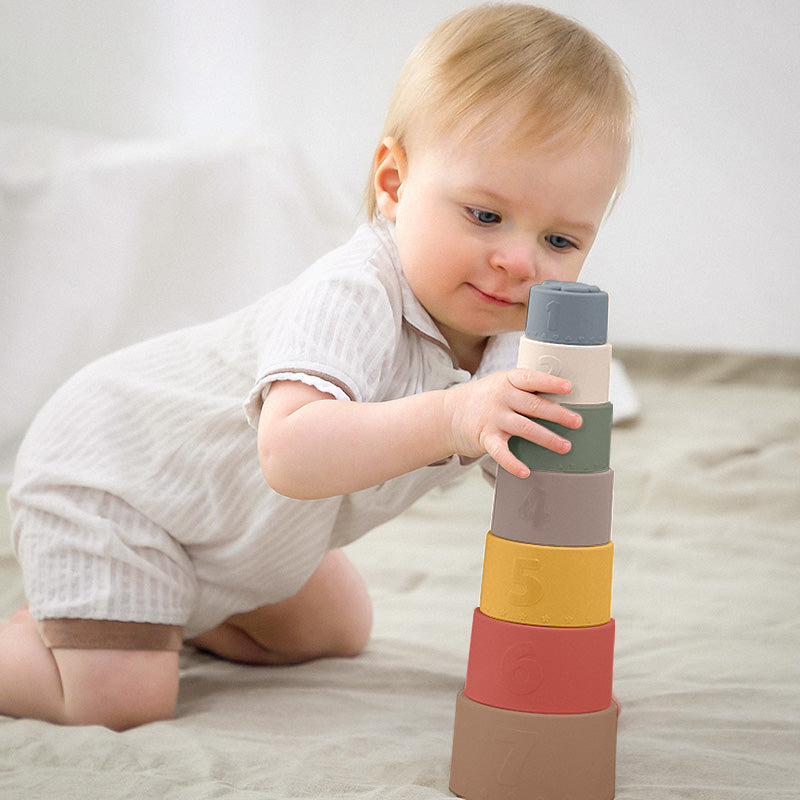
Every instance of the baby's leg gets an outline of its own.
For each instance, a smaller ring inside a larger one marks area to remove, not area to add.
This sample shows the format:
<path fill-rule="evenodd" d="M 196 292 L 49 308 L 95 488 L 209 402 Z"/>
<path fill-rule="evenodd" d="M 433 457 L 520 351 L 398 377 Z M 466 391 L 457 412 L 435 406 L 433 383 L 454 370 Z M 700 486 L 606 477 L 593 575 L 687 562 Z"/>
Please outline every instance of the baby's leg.
<path fill-rule="evenodd" d="M 49 649 L 42 638 L 36 622 L 27 610 L 20 610 L 9 621 L 0 623 L 0 713 L 20 717 L 40 719 L 56 723 L 82 725 L 96 724 L 120 730 L 173 716 L 178 686 L 178 652 L 166 651 Z"/>
<path fill-rule="evenodd" d="M 282 601 L 231 617 L 223 624 L 195 638 L 189 643 L 231 660 L 255 664 L 281 664 L 298 663 L 324 657 L 353 657 L 363 650 L 369 638 L 372 621 L 372 606 L 366 587 L 359 573 L 340 549 L 328 552 L 320 565 L 297 594 Z"/>

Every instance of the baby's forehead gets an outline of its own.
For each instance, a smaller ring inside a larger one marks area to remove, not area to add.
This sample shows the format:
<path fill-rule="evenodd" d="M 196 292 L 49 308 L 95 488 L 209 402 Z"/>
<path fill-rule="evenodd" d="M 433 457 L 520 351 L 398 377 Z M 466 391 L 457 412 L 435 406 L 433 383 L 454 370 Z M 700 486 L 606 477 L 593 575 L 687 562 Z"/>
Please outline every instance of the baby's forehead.
<path fill-rule="evenodd" d="M 621 152 L 620 145 L 611 137 L 604 137 L 598 132 L 575 130 L 566 127 L 555 132 L 532 116 L 526 116 L 515 110 L 488 107 L 453 120 L 443 113 L 435 114 L 419 120 L 410 128 L 406 146 L 411 151 L 417 150 L 421 152 L 434 150 L 453 155 L 466 151 L 485 153 L 487 159 L 517 157 L 525 153 L 541 155 L 559 155 L 584 150 L 588 147 L 599 149 L 598 145 L 607 145 L 609 157 L 616 160 Z"/>
<path fill-rule="evenodd" d="M 593 113 L 583 104 L 566 102 L 555 110 L 552 103 L 540 103 L 537 89 L 530 87 L 530 91 L 520 94 L 513 103 L 499 97 L 480 97 L 467 101 L 457 95 L 438 97 L 435 105 L 419 103 L 407 120 L 406 135 L 409 144 L 424 146 L 446 145 L 457 149 L 467 143 L 478 143 L 487 150 L 518 152 L 522 149 L 539 152 L 562 153 L 606 144 L 613 158 L 626 164 L 630 154 L 630 127 L 626 121 L 608 110 Z"/>
<path fill-rule="evenodd" d="M 458 149 L 465 145 L 482 147 L 486 149 L 498 150 L 506 147 L 533 146 L 543 143 L 535 134 L 535 126 L 528 120 L 523 119 L 518 112 L 489 105 L 466 110 L 455 107 L 440 107 L 415 114 L 407 127 L 405 145 L 409 148 L 429 148 Z"/>

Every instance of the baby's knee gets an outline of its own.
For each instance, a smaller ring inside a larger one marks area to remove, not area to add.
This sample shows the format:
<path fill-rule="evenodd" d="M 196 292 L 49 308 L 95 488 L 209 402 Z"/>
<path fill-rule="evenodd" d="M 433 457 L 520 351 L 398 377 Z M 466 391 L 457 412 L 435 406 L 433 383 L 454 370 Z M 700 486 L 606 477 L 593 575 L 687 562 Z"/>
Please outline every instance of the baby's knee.
<path fill-rule="evenodd" d="M 373 620 L 372 606 L 368 597 L 359 598 L 359 602 L 352 605 L 339 630 L 333 654 L 340 657 L 353 657 L 358 655 L 366 648 L 371 635 Z"/>
<path fill-rule="evenodd" d="M 119 732 L 148 723 L 170 719 L 174 716 L 178 690 L 178 653 L 170 651 L 143 651 L 55 649 L 53 653 L 60 672 L 64 695 L 63 724 L 74 725 L 100 725 Z"/>

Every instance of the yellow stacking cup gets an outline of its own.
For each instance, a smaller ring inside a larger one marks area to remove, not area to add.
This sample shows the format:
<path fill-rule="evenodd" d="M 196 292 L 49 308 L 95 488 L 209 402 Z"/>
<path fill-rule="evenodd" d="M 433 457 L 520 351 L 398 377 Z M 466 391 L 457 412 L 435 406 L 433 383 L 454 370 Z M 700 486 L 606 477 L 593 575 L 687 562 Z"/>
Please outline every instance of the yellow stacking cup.
<path fill-rule="evenodd" d="M 613 542 L 593 547 L 563 547 L 529 544 L 499 538 L 488 532 L 486 540 L 480 607 L 483 613 L 497 619 L 533 625 L 564 627 L 585 627 L 605 624 L 610 620 L 613 564 Z"/>

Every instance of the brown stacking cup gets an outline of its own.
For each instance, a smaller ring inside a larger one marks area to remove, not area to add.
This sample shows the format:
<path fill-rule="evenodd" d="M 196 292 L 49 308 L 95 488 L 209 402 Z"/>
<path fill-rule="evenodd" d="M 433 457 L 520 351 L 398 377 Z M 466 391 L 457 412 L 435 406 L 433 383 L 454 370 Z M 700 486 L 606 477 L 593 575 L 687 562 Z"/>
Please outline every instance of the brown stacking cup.
<path fill-rule="evenodd" d="M 449 789 L 466 800 L 507 800 L 511 798 L 574 798 L 578 800 L 611 800 L 615 793 L 615 771 L 617 708 L 614 703 L 602 711 L 583 714 L 536 714 L 495 708 L 472 701 L 462 691 L 457 698 Z"/>

